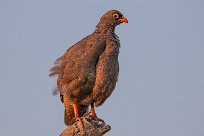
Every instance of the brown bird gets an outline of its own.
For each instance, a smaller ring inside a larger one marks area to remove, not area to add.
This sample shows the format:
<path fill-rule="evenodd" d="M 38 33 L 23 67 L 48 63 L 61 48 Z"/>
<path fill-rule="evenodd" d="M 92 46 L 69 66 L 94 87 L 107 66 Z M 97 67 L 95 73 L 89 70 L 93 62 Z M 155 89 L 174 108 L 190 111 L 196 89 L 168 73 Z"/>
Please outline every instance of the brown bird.
<path fill-rule="evenodd" d="M 120 45 L 119 39 L 115 32 L 115 27 L 123 22 L 128 23 L 128 21 L 122 14 L 122 13 L 116 10 L 111 10 L 104 14 L 97 25 L 95 31 L 80 41 L 73 45 L 66 51 L 64 55 L 59 58 L 54 62 L 55 66 L 50 69 L 50 76 L 58 75 L 57 83 L 57 87 L 60 93 L 61 99 L 64 104 L 65 108 L 65 112 L 64 119 L 66 125 L 69 125 L 72 119 L 80 117 L 84 115 L 87 112 L 89 104 L 91 107 L 90 111 L 92 116 L 95 120 L 104 121 L 97 117 L 95 112 L 94 105 L 97 107 L 103 104 L 107 98 L 111 95 L 116 85 L 118 78 L 119 68 L 118 57 Z"/>

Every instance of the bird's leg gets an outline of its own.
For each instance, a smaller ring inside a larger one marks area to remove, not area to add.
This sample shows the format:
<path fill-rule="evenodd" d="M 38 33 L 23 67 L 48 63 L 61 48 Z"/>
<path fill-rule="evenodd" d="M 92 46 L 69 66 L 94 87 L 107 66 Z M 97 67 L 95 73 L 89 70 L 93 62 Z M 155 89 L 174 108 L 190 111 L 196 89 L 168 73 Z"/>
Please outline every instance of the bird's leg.
<path fill-rule="evenodd" d="M 76 121 L 79 121 L 80 125 L 80 127 L 82 130 L 82 132 L 84 128 L 83 123 L 80 117 L 79 118 L 78 105 L 75 103 L 73 103 L 74 114 L 75 116 Z"/>
<path fill-rule="evenodd" d="M 75 118 L 78 118 L 79 117 L 78 106 L 75 102 L 73 105 L 73 106 Z"/>
<path fill-rule="evenodd" d="M 94 103 L 91 104 L 91 110 L 90 108 L 91 115 L 96 121 L 100 121 L 104 123 L 104 120 L 97 117 L 94 106 Z"/>

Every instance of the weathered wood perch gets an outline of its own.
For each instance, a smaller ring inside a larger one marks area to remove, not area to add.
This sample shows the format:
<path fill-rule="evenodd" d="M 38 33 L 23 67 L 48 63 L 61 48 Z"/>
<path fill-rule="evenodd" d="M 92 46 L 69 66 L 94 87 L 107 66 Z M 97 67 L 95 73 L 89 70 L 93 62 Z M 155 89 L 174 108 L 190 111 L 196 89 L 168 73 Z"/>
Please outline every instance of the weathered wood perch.
<path fill-rule="evenodd" d="M 79 118 L 82 120 L 78 120 L 71 125 L 70 125 L 62 132 L 60 136 L 102 136 L 112 128 L 110 126 L 105 124 L 106 123 L 101 123 L 98 121 L 93 120 L 88 114 L 87 116 Z"/>

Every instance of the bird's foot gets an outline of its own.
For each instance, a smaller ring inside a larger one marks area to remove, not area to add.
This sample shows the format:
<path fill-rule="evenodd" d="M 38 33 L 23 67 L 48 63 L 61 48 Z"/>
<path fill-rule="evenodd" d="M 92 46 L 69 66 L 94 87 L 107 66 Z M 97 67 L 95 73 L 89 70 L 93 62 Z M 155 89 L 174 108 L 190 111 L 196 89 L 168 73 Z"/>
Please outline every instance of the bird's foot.
<path fill-rule="evenodd" d="M 105 124 L 105 121 L 104 120 L 99 118 L 95 115 L 90 115 L 93 119 L 95 121 L 99 123 L 100 122 L 102 123 L 100 124 Z"/>
<path fill-rule="evenodd" d="M 69 123 L 69 125 L 73 125 L 74 123 L 79 122 L 80 125 L 83 129 L 83 125 L 82 120 L 80 117 L 76 117 L 72 119 Z"/>
<path fill-rule="evenodd" d="M 78 126 L 81 131 L 85 130 L 84 129 L 84 127 L 82 119 L 79 117 L 77 117 L 73 119 L 75 124 L 76 121 L 79 125 Z"/>

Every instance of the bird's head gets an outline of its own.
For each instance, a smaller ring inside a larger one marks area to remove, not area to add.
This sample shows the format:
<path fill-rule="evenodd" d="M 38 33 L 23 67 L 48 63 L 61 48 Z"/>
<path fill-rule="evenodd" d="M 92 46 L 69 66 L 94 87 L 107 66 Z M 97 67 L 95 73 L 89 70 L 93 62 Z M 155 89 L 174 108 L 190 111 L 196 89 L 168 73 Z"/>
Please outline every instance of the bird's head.
<path fill-rule="evenodd" d="M 122 13 L 116 10 L 111 10 L 107 12 L 100 18 L 99 24 L 98 22 L 97 28 L 111 28 L 111 26 L 114 30 L 115 26 L 116 26 L 122 23 L 128 23 L 128 20 L 124 17 Z"/>
<path fill-rule="evenodd" d="M 117 25 L 121 23 L 128 23 L 128 20 L 124 17 L 122 13 L 116 10 L 111 10 L 107 12 L 101 17 L 100 22 L 104 22 L 109 23 L 115 25 Z"/>

